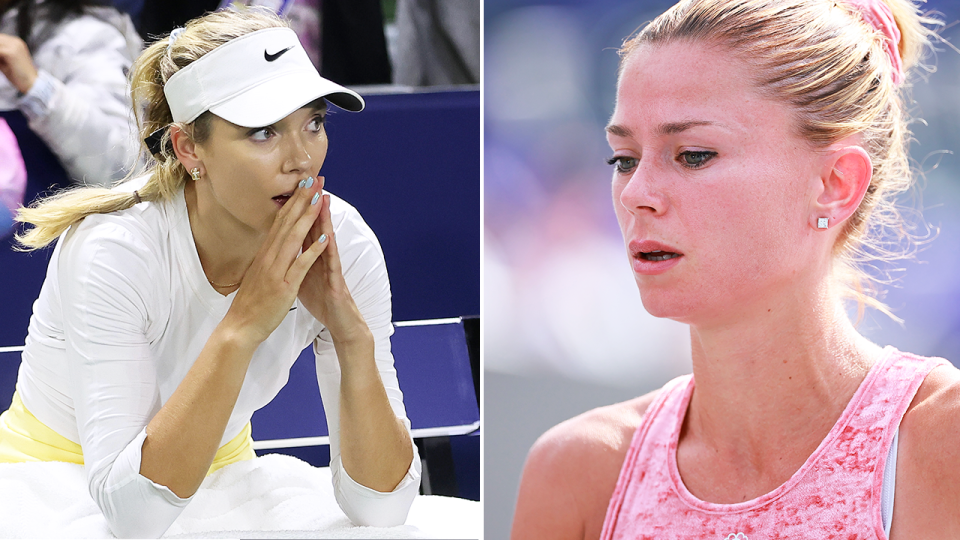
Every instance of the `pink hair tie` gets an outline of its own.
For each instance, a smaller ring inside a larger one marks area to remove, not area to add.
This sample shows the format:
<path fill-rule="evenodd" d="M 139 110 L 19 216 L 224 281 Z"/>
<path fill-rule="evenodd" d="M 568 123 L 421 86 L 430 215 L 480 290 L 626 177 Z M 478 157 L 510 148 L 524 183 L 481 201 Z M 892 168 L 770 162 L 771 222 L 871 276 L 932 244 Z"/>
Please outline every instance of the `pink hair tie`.
<path fill-rule="evenodd" d="M 902 61 L 898 47 L 901 39 L 901 35 L 892 12 L 887 4 L 882 0 L 845 0 L 848 4 L 856 8 L 867 22 L 886 36 L 885 46 L 893 68 L 893 82 L 898 85 L 902 82 L 904 75 Z"/>

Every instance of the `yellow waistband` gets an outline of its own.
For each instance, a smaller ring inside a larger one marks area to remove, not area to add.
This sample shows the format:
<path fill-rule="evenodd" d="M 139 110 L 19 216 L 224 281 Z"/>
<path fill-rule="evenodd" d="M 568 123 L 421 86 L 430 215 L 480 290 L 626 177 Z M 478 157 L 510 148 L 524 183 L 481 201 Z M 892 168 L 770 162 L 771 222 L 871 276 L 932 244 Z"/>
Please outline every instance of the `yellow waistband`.
<path fill-rule="evenodd" d="M 252 447 L 253 443 L 251 432 L 251 425 L 248 421 L 238 435 L 219 448 L 209 471 L 208 475 L 225 466 L 243 460 L 254 459 L 256 455 Z"/>
<path fill-rule="evenodd" d="M 25 408 L 17 393 L 15 393 L 10 408 L 0 415 L 0 463 L 10 463 L 40 461 L 57 461 L 83 465 L 83 453 L 80 445 L 69 440 L 42 423 Z M 218 450 L 208 474 L 234 462 L 254 458 L 255 454 L 252 447 L 251 426 L 249 421 L 237 436 L 225 444 Z"/>

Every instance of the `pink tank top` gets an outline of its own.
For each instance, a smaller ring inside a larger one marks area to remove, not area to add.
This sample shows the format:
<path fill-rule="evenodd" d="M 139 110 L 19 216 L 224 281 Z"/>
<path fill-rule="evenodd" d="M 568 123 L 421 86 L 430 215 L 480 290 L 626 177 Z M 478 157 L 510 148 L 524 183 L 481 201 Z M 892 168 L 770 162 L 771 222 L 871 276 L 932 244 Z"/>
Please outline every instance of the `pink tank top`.
<path fill-rule="evenodd" d="M 904 353 L 888 346 L 880 361 L 872 368 L 825 439 L 803 465 L 788 481 L 771 492 L 749 501 L 733 504 L 710 503 L 698 499 L 687 490 L 679 475 L 676 458 L 679 433 L 694 387 L 693 377 L 688 375 L 675 379 L 666 385 L 646 413 L 633 438 L 607 511 L 601 535 L 602 540 L 627 539 L 680 539 L 757 540 L 796 538 L 833 538 L 845 540 L 886 539 L 881 520 L 880 500 L 885 460 L 893 437 L 905 412 L 926 375 L 934 368 L 948 362 L 939 358 L 926 358 Z"/>

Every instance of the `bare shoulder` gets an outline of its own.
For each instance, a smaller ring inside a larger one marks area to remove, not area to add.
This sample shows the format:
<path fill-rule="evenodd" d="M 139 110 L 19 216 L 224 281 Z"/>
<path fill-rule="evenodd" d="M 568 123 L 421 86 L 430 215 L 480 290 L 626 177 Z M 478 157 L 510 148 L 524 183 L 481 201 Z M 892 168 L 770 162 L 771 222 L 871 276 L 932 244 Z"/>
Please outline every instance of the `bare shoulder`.
<path fill-rule="evenodd" d="M 942 366 L 933 370 L 924 380 L 901 423 L 893 527 L 890 538 L 932 537 L 960 538 L 960 513 L 955 512 L 960 505 L 960 370 L 952 366 Z"/>
<path fill-rule="evenodd" d="M 594 409 L 563 422 L 547 431 L 535 444 L 528 458 L 528 464 L 532 458 L 542 458 L 580 462 L 587 460 L 593 462 L 602 461 L 605 456 L 620 454 L 625 454 L 634 433 L 647 409 L 660 390 L 620 403 Z"/>
<path fill-rule="evenodd" d="M 598 538 L 608 503 L 618 478 L 621 466 L 634 434 L 644 414 L 660 390 L 628 401 L 591 410 L 551 428 L 537 440 L 528 455 L 523 473 L 513 525 L 512 538 L 518 540 L 529 538 L 549 538 L 566 539 Z"/>
<path fill-rule="evenodd" d="M 933 370 L 924 381 L 907 411 L 901 424 L 901 434 L 910 439 L 910 448 L 925 458 L 920 462 L 932 467 L 939 465 L 949 466 L 949 470 L 937 471 L 937 476 L 944 474 L 954 474 L 960 480 L 960 370 L 952 366 L 942 366 Z"/>

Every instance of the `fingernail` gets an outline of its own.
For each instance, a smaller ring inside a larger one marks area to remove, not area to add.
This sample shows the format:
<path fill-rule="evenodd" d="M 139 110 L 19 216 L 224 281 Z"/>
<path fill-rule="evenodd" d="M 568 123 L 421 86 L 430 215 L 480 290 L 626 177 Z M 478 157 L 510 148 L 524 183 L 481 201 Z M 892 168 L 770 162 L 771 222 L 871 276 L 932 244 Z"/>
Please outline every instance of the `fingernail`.
<path fill-rule="evenodd" d="M 314 184 L 314 179 L 311 175 L 311 177 L 308 177 L 305 182 L 306 182 L 304 187 L 309 188 Z"/>
<path fill-rule="evenodd" d="M 321 234 L 317 241 L 318 243 L 322 243 L 326 241 L 327 237 L 328 236 L 324 233 L 325 234 Z"/>
<path fill-rule="evenodd" d="M 315 193 L 311 201 L 311 205 L 315 205 L 318 201 L 320 197 L 320 193 L 318 192 L 319 193 Z"/>
<path fill-rule="evenodd" d="M 299 188 L 304 188 L 306 185 L 306 180 L 301 180 L 299 184 Z"/>

